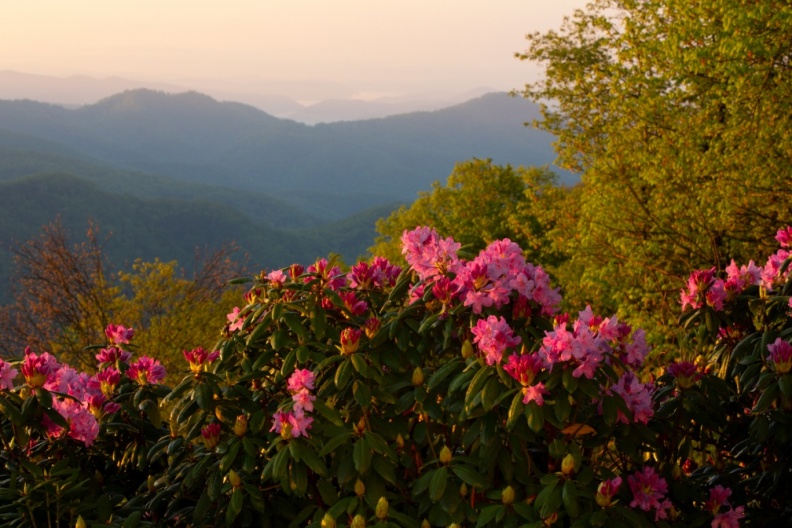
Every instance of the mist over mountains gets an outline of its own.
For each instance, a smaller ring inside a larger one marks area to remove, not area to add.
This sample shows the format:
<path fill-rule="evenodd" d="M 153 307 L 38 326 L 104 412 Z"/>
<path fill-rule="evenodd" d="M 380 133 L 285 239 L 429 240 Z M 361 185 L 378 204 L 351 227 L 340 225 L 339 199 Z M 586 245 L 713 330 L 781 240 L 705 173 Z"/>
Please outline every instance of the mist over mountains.
<path fill-rule="evenodd" d="M 212 248 L 235 240 L 255 265 L 269 268 L 310 261 L 335 250 L 349 261 L 363 254 L 374 238 L 374 222 L 401 204 L 413 202 L 419 191 L 429 190 L 433 181 L 445 181 L 456 163 L 475 157 L 493 159 L 496 163 L 518 165 L 549 165 L 554 159 L 550 136 L 522 125 L 539 114 L 534 104 L 499 93 L 489 94 L 445 109 L 367 120 L 310 125 L 277 118 L 247 104 L 220 101 L 196 92 L 172 94 L 142 89 L 122 92 L 90 105 L 71 108 L 28 100 L 0 100 L 0 275 L 6 277 L 10 268 L 9 243 L 29 238 L 43 225 L 59 215 L 70 230 L 79 235 L 90 217 L 113 234 L 107 246 L 108 253 L 120 266 L 138 257 L 190 262 L 196 248 Z M 562 174 L 564 183 L 575 183 L 575 175 Z"/>

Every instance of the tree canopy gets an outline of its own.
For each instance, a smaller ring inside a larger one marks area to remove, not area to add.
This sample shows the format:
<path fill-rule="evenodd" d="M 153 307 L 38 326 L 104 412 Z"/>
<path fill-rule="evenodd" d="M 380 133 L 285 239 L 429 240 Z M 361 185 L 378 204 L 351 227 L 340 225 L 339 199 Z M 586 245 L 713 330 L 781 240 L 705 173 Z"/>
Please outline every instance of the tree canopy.
<path fill-rule="evenodd" d="M 560 30 L 528 35 L 528 48 L 519 58 L 544 64 L 545 78 L 526 86 L 524 96 L 544 103 L 542 120 L 537 125 L 558 136 L 559 165 L 582 173 L 578 223 L 564 238 L 570 259 L 560 279 L 570 299 L 590 301 L 602 310 L 616 310 L 648 328 L 666 324 L 678 314 L 678 292 L 689 269 L 713 266 L 723 269 L 732 260 L 756 259 L 772 247 L 775 229 L 792 221 L 792 82 L 792 10 L 785 1 L 596 0 L 567 19 Z"/>

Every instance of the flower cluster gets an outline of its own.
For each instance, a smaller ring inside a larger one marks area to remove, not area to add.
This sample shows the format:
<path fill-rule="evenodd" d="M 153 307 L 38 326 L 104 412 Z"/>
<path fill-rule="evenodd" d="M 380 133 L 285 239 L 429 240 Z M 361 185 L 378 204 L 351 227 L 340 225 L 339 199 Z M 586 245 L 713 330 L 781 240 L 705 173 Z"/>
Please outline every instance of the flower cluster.
<path fill-rule="evenodd" d="M 209 364 L 214 362 L 219 357 L 220 353 L 219 351 L 209 352 L 201 347 L 188 351 L 183 351 L 183 355 L 188 362 L 191 371 L 197 375 L 201 372 L 207 369 Z"/>
<path fill-rule="evenodd" d="M 680 301 L 684 311 L 688 305 L 693 309 L 698 309 L 708 305 L 717 311 L 724 310 L 724 303 L 732 300 L 749 286 L 760 285 L 768 291 L 772 291 L 785 283 L 790 273 L 789 267 L 783 274 L 781 271 L 783 264 L 792 254 L 789 250 L 792 228 L 787 227 L 777 232 L 776 237 L 782 248 L 768 258 L 764 268 L 759 268 L 752 259 L 747 265 L 738 267 L 734 260 L 725 268 L 726 279 L 718 278 L 714 267 L 708 270 L 697 270 L 691 273 L 687 285 L 687 289 L 682 289 L 680 293 Z"/>
<path fill-rule="evenodd" d="M 484 355 L 487 364 L 490 366 L 501 363 L 504 351 L 508 348 L 515 347 L 521 343 L 521 338 L 518 336 L 514 336 L 513 331 L 504 318 L 492 315 L 484 319 L 479 319 L 476 325 L 471 330 L 475 337 L 473 341 Z"/>
<path fill-rule="evenodd" d="M 743 505 L 736 508 L 732 508 L 728 499 L 732 494 L 732 490 L 719 485 L 717 485 L 710 489 L 709 499 L 706 503 L 705 507 L 714 517 L 711 523 L 712 528 L 739 528 L 739 520 L 745 516 Z M 728 507 L 729 510 L 721 513 L 721 507 Z"/>
<path fill-rule="evenodd" d="M 672 506 L 671 502 L 666 498 L 668 487 L 666 480 L 658 475 L 653 467 L 644 465 L 643 469 L 627 477 L 628 484 L 633 495 L 633 499 L 630 503 L 631 507 L 640 509 L 646 512 L 653 510 L 655 511 L 655 521 L 666 519 L 668 515 L 668 511 Z"/>
<path fill-rule="evenodd" d="M 273 424 L 270 430 L 279 434 L 285 439 L 296 438 L 301 436 L 306 437 L 314 419 L 306 414 L 313 411 L 313 402 L 316 398 L 311 392 L 314 388 L 315 374 L 307 369 L 296 369 L 290 377 L 287 383 L 287 388 L 292 394 L 293 407 L 291 411 L 278 410 L 273 416 Z"/>

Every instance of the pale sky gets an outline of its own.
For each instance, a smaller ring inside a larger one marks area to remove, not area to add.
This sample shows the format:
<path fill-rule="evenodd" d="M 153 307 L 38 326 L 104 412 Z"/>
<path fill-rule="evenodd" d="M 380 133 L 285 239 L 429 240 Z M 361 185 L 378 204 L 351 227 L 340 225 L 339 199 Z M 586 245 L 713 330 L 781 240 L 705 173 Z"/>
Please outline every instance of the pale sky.
<path fill-rule="evenodd" d="M 118 76 L 140 80 L 214 86 L 250 91 L 262 80 L 294 81 L 317 80 L 342 84 L 361 94 L 398 93 L 443 90 L 463 91 L 483 86 L 505 90 L 517 88 L 536 77 L 538 68 L 515 59 L 514 53 L 525 49 L 525 33 L 559 27 L 563 16 L 585 5 L 586 0 L 230 0 L 224 2 L 203 0 L 0 0 L 0 69 L 64 77 L 79 74 L 100 77 Z"/>

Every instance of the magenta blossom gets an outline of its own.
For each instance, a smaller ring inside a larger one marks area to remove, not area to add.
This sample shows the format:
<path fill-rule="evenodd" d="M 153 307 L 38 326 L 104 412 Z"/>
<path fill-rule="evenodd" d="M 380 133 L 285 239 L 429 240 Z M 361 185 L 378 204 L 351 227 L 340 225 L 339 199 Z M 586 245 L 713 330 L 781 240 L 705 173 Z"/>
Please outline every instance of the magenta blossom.
<path fill-rule="evenodd" d="M 303 412 L 297 411 L 293 412 L 287 412 L 277 411 L 273 416 L 273 424 L 270 430 L 279 434 L 285 439 L 296 438 L 301 436 L 308 437 L 307 431 L 310 429 L 313 418 L 306 416 Z"/>
<path fill-rule="evenodd" d="M 118 370 L 112 367 L 109 367 L 96 374 L 94 378 L 99 387 L 100 392 L 110 399 L 114 394 L 116 388 L 120 381 L 121 374 Z"/>
<path fill-rule="evenodd" d="M 687 291 L 683 289 L 680 294 L 683 312 L 688 305 L 695 309 L 701 308 L 707 300 L 707 293 L 716 282 L 715 273 L 716 268 L 714 267 L 708 270 L 697 270 L 691 273 L 687 285 Z"/>
<path fill-rule="evenodd" d="M 402 251 L 408 263 L 418 275 L 421 281 L 439 275 L 443 275 L 450 271 L 455 273 L 459 264 L 457 253 L 461 245 L 450 238 L 442 239 L 434 229 L 426 227 L 418 227 L 411 231 L 404 231 L 401 239 L 403 246 Z"/>
<path fill-rule="evenodd" d="M 774 368 L 777 374 L 785 374 L 792 370 L 792 345 L 780 338 L 777 338 L 773 344 L 767 346 L 770 353 L 768 359 L 773 362 Z"/>
<path fill-rule="evenodd" d="M 95 417 L 88 409 L 72 399 L 54 399 L 52 406 L 64 419 L 68 425 L 68 429 L 65 429 L 51 421 L 45 414 L 44 419 L 44 425 L 47 430 L 47 434 L 51 437 L 60 437 L 65 434 L 69 437 L 81 442 L 90 447 L 93 443 L 99 432 L 99 426 Z"/>
<path fill-rule="evenodd" d="M 142 356 L 134 363 L 130 365 L 127 374 L 131 379 L 135 379 L 140 385 L 153 384 L 157 384 L 164 380 L 166 375 L 166 371 L 159 361 L 146 356 Z"/>
<path fill-rule="evenodd" d="M 703 374 L 695 363 L 688 361 L 681 361 L 670 364 L 666 369 L 669 374 L 674 377 L 677 385 L 681 389 L 690 389 L 703 375 Z"/>
<path fill-rule="evenodd" d="M 475 337 L 473 341 L 477 344 L 479 349 L 485 356 L 486 363 L 491 366 L 501 362 L 504 351 L 508 348 L 515 347 L 521 343 L 521 338 L 518 336 L 514 336 L 513 331 L 503 317 L 499 317 L 492 315 L 485 319 L 479 319 L 475 327 L 471 330 Z"/>
<path fill-rule="evenodd" d="M 232 311 L 227 315 L 228 325 L 229 323 L 228 330 L 231 332 L 233 332 L 241 329 L 244 323 L 245 318 L 240 316 L 240 307 L 234 307 Z"/>
<path fill-rule="evenodd" d="M 788 226 L 784 228 L 777 231 L 775 238 L 779 243 L 784 248 L 792 246 L 792 227 Z"/>
<path fill-rule="evenodd" d="M 541 371 L 543 367 L 543 361 L 537 354 L 518 354 L 514 353 L 509 356 L 507 363 L 503 367 L 505 371 L 524 386 L 528 386 L 532 384 L 535 378 Z"/>
<path fill-rule="evenodd" d="M 711 528 L 739 528 L 739 520 L 745 517 L 744 509 L 743 505 L 736 508 L 727 510 L 727 512 L 716 515 L 711 523 Z"/>
<path fill-rule="evenodd" d="M 133 337 L 135 332 L 133 328 L 127 328 L 121 325 L 117 325 L 109 324 L 105 330 L 105 334 L 110 341 L 115 345 L 128 344 Z"/>
<path fill-rule="evenodd" d="M 132 356 L 132 354 L 117 347 L 110 347 L 101 349 L 99 353 L 95 357 L 100 364 L 105 363 L 112 363 L 114 364 L 119 361 L 127 365 Z"/>
<path fill-rule="evenodd" d="M 364 314 L 368 310 L 368 306 L 366 302 L 358 299 L 354 291 L 347 291 L 345 292 L 339 292 L 339 296 L 343 302 L 345 307 L 352 315 L 357 316 Z"/>
<path fill-rule="evenodd" d="M 219 443 L 221 430 L 221 423 L 214 422 L 207 425 L 201 429 L 201 433 L 205 447 L 209 450 L 213 450 Z"/>
<path fill-rule="evenodd" d="M 633 496 L 630 506 L 634 508 L 639 508 L 646 512 L 651 510 L 655 510 L 655 521 L 667 518 L 667 511 L 672 506 L 670 502 L 666 497 L 668 489 L 667 482 L 655 472 L 654 468 L 650 466 L 645 466 L 642 470 L 635 473 L 627 477 L 628 483 Z"/>
<path fill-rule="evenodd" d="M 618 476 L 610 480 L 605 480 L 599 484 L 595 498 L 598 505 L 604 508 L 612 506 L 617 501 L 613 500 L 622 484 L 622 478 Z"/>
<path fill-rule="evenodd" d="M 183 351 L 183 355 L 188 362 L 190 369 L 193 373 L 198 374 L 203 370 L 206 370 L 209 364 L 214 362 L 220 356 L 220 351 L 209 352 L 201 347 L 199 347 L 190 351 Z"/>
<path fill-rule="evenodd" d="M 523 404 L 527 404 L 532 401 L 536 403 L 539 406 L 543 406 L 544 402 L 544 395 L 549 394 L 549 391 L 545 389 L 544 383 L 540 382 L 532 386 L 527 387 L 523 387 L 522 391 L 523 395 Z"/>
<path fill-rule="evenodd" d="M 315 374 L 308 369 L 296 369 L 289 378 L 287 384 L 288 390 L 294 393 L 304 389 L 314 390 Z"/>
<path fill-rule="evenodd" d="M 278 269 L 271 272 L 266 276 L 272 286 L 277 287 L 283 286 L 286 282 L 287 276 L 282 270 Z"/>
<path fill-rule="evenodd" d="M 316 398 L 306 387 L 292 394 L 292 399 L 294 403 L 293 408 L 295 412 L 312 412 L 314 408 L 313 403 Z"/>
<path fill-rule="evenodd" d="M 25 357 L 21 366 L 22 373 L 27 383 L 30 388 L 36 388 L 43 387 L 49 380 L 61 367 L 61 366 L 53 356 L 46 352 L 40 355 L 36 355 L 29 346 L 25 348 Z"/>
<path fill-rule="evenodd" d="M 12 390 L 14 387 L 14 378 L 18 375 L 19 371 L 11 367 L 11 364 L 4 361 L 0 358 L 0 390 Z"/>
<path fill-rule="evenodd" d="M 652 383 L 640 383 L 634 373 L 630 372 L 626 372 L 611 389 L 615 393 L 622 397 L 633 416 L 631 422 L 647 424 L 654 413 L 651 399 L 654 386 Z M 620 411 L 618 411 L 618 421 L 629 425 L 630 420 Z"/>

